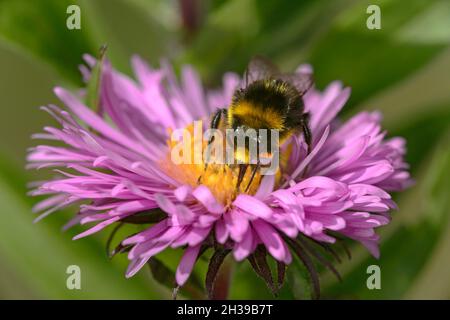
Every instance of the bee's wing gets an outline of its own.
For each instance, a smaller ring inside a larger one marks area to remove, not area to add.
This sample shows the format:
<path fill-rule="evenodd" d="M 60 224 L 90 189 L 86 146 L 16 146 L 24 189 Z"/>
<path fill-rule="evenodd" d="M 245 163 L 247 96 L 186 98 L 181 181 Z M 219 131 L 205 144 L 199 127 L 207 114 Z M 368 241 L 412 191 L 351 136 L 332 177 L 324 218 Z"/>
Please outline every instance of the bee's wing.
<path fill-rule="evenodd" d="M 292 84 L 298 91 L 301 96 L 305 94 L 311 87 L 313 84 L 313 79 L 312 74 L 308 73 L 304 73 L 298 72 L 296 73 L 282 74 L 277 77 L 281 80 L 285 81 Z"/>
<path fill-rule="evenodd" d="M 279 74 L 279 71 L 276 66 L 267 59 L 261 56 L 254 56 L 250 61 L 245 72 L 244 77 L 244 81 L 243 86 L 245 87 L 255 81 L 269 78 Z"/>
<path fill-rule="evenodd" d="M 277 67 L 273 63 L 267 59 L 261 56 L 254 56 L 249 63 L 244 75 L 244 79 L 243 88 L 255 81 L 269 78 L 273 78 L 282 80 L 291 83 L 299 92 L 301 96 L 306 93 L 313 84 L 313 78 L 311 73 L 302 72 L 290 73 L 281 73 Z"/>

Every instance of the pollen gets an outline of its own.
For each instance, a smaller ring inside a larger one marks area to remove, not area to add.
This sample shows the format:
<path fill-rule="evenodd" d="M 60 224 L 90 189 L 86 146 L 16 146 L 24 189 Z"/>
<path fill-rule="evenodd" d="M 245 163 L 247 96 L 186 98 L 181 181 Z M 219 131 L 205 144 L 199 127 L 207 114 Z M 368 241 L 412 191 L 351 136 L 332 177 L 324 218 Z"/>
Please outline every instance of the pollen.
<path fill-rule="evenodd" d="M 219 202 L 226 206 L 230 206 L 233 201 L 239 194 L 244 193 L 252 195 L 256 193 L 259 187 L 262 176 L 258 170 L 255 174 L 252 181 L 252 171 L 250 167 L 247 169 L 239 188 L 237 186 L 239 171 L 239 165 L 233 165 L 221 164 L 213 163 L 215 159 L 211 159 L 206 167 L 203 156 L 199 156 L 198 153 L 204 154 L 208 145 L 208 141 L 193 139 L 183 139 L 180 146 L 180 141 L 168 141 L 168 152 L 166 157 L 160 164 L 167 174 L 181 183 L 189 185 L 194 188 L 200 185 L 206 185 Z M 194 125 L 189 125 L 184 129 L 187 136 L 194 137 Z M 180 149 L 179 156 L 183 157 L 185 161 L 174 161 L 174 150 L 177 154 Z"/>

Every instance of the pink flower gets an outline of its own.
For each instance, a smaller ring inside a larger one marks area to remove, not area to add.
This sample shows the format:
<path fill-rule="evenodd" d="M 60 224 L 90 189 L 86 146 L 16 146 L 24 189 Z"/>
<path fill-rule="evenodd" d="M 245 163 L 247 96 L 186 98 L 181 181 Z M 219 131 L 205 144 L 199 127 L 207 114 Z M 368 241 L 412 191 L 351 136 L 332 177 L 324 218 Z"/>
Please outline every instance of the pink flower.
<path fill-rule="evenodd" d="M 57 168 L 58 177 L 38 184 L 32 194 L 49 196 L 34 208 L 42 217 L 67 206 L 82 202 L 79 212 L 68 225 L 94 223 L 92 227 L 73 238 L 78 239 L 92 234 L 116 222 L 130 222 L 147 212 L 150 218 L 154 209 L 160 208 L 165 214 L 145 230 L 122 241 L 121 248 L 126 248 L 131 262 L 126 273 L 127 277 L 132 276 L 153 257 L 162 251 L 180 247 L 185 250 L 176 272 L 176 283 L 181 286 L 186 282 L 199 256 L 208 248 L 219 248 L 232 253 L 236 260 L 253 259 L 256 252 L 266 251 L 283 265 L 292 263 L 292 252 L 299 254 L 298 248 L 305 248 L 304 237 L 322 243 L 334 243 L 337 235 L 360 241 L 375 257 L 379 256 L 378 244 L 379 238 L 374 229 L 390 222 L 389 211 L 396 207 L 388 192 L 402 190 L 410 184 L 407 164 L 402 160 L 405 153 L 404 139 L 400 138 L 386 139 L 380 125 L 381 115 L 376 112 L 362 112 L 342 124 L 335 118 L 350 96 L 350 88 L 345 88 L 338 82 L 333 82 L 322 92 L 310 88 L 304 97 L 305 108 L 311 115 L 310 123 L 313 139 L 313 150 L 309 155 L 301 134 L 293 137 L 282 148 L 290 147 L 289 158 L 282 168 L 282 179 L 277 181 L 275 176 L 265 176 L 256 191 L 236 195 L 226 204 L 220 196 L 232 189 L 224 180 L 199 186 L 182 176 L 188 168 L 175 173 L 163 163 L 170 151 L 167 141 L 169 137 L 168 129 L 182 128 L 199 119 L 206 119 L 217 109 L 228 105 L 241 79 L 231 72 L 223 77 L 223 89 L 206 92 L 192 67 L 183 67 L 179 84 L 169 65 L 164 63 L 161 69 L 151 69 L 137 57 L 132 60 L 137 82 L 116 71 L 106 62 L 103 68 L 100 93 L 100 110 L 96 113 L 83 104 L 82 97 L 61 88 L 55 88 L 55 93 L 69 110 L 51 105 L 43 108 L 59 121 L 61 128 L 46 127 L 44 134 L 35 134 L 35 138 L 59 141 L 60 145 L 39 145 L 31 150 L 28 159 L 30 168 Z M 86 56 L 86 61 L 91 68 L 96 63 L 92 57 Z M 90 78 L 89 69 L 83 65 L 82 70 L 86 79 Z M 301 67 L 298 72 L 309 72 L 308 67 Z"/>

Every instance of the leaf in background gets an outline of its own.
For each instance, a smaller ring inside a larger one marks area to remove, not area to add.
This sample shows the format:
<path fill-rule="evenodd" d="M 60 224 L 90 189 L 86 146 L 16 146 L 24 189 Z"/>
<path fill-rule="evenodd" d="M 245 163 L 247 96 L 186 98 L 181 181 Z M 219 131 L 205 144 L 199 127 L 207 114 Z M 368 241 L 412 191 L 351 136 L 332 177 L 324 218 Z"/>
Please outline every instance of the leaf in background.
<path fill-rule="evenodd" d="M 378 110 L 382 112 L 383 118 L 383 126 L 391 136 L 402 136 L 407 140 L 407 150 L 406 159 L 411 166 L 411 170 L 413 174 L 432 150 L 435 144 L 446 131 L 450 120 L 450 90 L 450 78 L 447 73 L 450 68 L 450 50 L 447 48 L 424 67 L 417 71 L 411 76 L 406 78 L 399 83 L 384 90 L 359 106 L 356 111 Z"/>
<path fill-rule="evenodd" d="M 443 0 L 435 1 L 432 5 L 406 24 L 406 25 L 399 30 L 396 36 L 399 40 L 415 43 L 437 43 L 448 44 L 450 37 L 450 2 Z"/>
<path fill-rule="evenodd" d="M 93 44 L 90 34 L 86 28 L 84 10 L 81 5 L 81 30 L 69 30 L 66 26 L 66 20 L 69 15 L 66 13 L 67 7 L 73 3 L 73 1 L 67 0 L 41 0 L 37 1 L 17 0 L 12 1 L 8 0 L 0 0 L 0 37 L 13 44 L 14 46 L 25 49 L 25 53 L 29 53 L 43 59 L 48 63 L 52 65 L 63 75 L 75 83 L 80 83 L 80 78 L 77 66 L 82 62 L 81 58 L 83 53 L 90 52 L 95 52 L 97 45 Z"/>
<path fill-rule="evenodd" d="M 388 87 L 404 78 L 425 64 L 446 46 L 444 44 L 430 43 L 426 44 L 401 41 L 394 37 L 399 28 L 432 5 L 432 1 L 413 0 L 408 2 L 406 7 L 402 1 L 382 1 L 371 3 L 374 1 L 362 1 L 351 7 L 339 17 L 329 33 L 319 40 L 309 53 L 310 61 L 315 69 L 315 75 L 319 87 L 323 87 L 332 80 L 339 79 L 353 88 L 349 104 L 354 105 L 361 102 L 382 89 Z M 366 9 L 369 4 L 379 4 L 381 11 L 381 30 L 369 30 L 366 26 L 366 20 L 368 16 Z"/>
<path fill-rule="evenodd" d="M 265 283 L 255 272 L 247 261 L 240 263 L 236 263 L 235 270 L 231 284 L 229 298 L 232 299 L 261 299 L 270 300 L 275 298 L 267 287 Z M 285 286 L 284 289 L 289 286 Z"/>
<path fill-rule="evenodd" d="M 291 292 L 294 299 L 303 300 L 309 300 L 313 299 L 313 292 L 311 283 L 309 280 L 309 273 L 305 266 L 295 258 L 292 264 L 288 266 L 287 271 L 287 285 Z"/>
<path fill-rule="evenodd" d="M 257 247 L 254 253 L 249 256 L 248 260 L 256 274 L 258 274 L 261 278 L 266 284 L 268 288 L 274 296 L 276 296 L 278 289 L 274 281 L 272 271 L 267 261 L 267 252 L 266 248 L 261 245 Z"/>
<path fill-rule="evenodd" d="M 218 74 L 232 70 L 242 72 L 252 56 L 259 54 L 267 56 L 284 66 L 292 67 L 301 63 L 304 56 L 301 52 L 310 41 L 328 27 L 338 12 L 346 6 L 348 1 L 339 0 L 331 3 L 327 1 L 304 1 L 300 2 L 269 0 L 263 2 L 252 0 L 231 0 L 212 6 L 206 18 L 205 24 L 198 34 L 197 38 L 188 46 L 182 61 L 194 64 L 211 84 Z M 286 63 L 286 53 L 294 51 L 292 62 Z"/>
<path fill-rule="evenodd" d="M 166 266 L 165 264 L 155 257 L 151 257 L 147 263 L 149 267 L 153 277 L 159 283 L 165 286 L 170 289 L 174 289 L 176 286 L 175 277 L 175 273 Z"/>
<path fill-rule="evenodd" d="M 440 107 L 431 107 L 428 109 L 436 109 L 441 111 L 423 115 L 423 116 L 413 120 L 402 127 L 395 127 L 390 131 L 391 135 L 400 136 L 404 137 L 408 143 L 407 145 L 408 149 L 406 156 L 406 160 L 411 166 L 413 175 L 419 168 L 423 161 L 427 160 L 430 154 L 442 135 L 448 130 L 450 121 L 450 102 Z"/>
<path fill-rule="evenodd" d="M 303 265 L 307 272 L 306 276 L 303 274 L 298 275 L 309 280 L 310 284 L 310 288 L 309 292 L 312 299 L 316 299 L 320 298 L 320 290 L 321 290 L 319 274 L 318 269 L 312 258 L 309 253 L 303 245 L 298 241 L 291 239 L 287 237 L 284 237 L 285 242 L 287 243 L 295 254 L 296 258 L 294 259 L 295 263 L 299 263 Z"/>
<path fill-rule="evenodd" d="M 348 106 L 343 112 L 347 112 L 356 104 L 368 99 L 374 94 L 403 79 L 425 64 L 445 47 L 449 43 L 414 43 L 403 41 L 395 36 L 399 30 L 407 28 L 408 22 L 433 5 L 432 2 L 416 0 L 410 2 L 406 8 L 400 1 L 348 1 L 342 0 L 331 3 L 327 1 L 307 1 L 294 5 L 288 1 L 275 1 L 269 0 L 262 3 L 253 0 L 237 1 L 232 0 L 212 7 L 203 28 L 186 52 L 182 61 L 191 63 L 198 67 L 203 77 L 207 79 L 207 83 L 215 83 L 218 74 L 231 70 L 242 72 L 248 60 L 255 54 L 264 54 L 284 67 L 292 68 L 300 63 L 309 62 L 313 65 L 318 86 L 322 88 L 332 80 L 339 79 L 354 89 Z M 374 3 L 380 5 L 382 13 L 382 30 L 368 30 L 366 26 L 367 6 Z M 244 12 L 247 19 L 241 18 Z"/>
<path fill-rule="evenodd" d="M 180 47 L 178 36 L 175 32 L 179 27 L 177 18 L 178 10 L 176 4 L 160 0 L 147 1 L 143 0 L 83 0 L 82 2 L 89 23 L 87 27 L 90 33 L 94 35 L 98 46 L 104 43 L 108 44 L 108 57 L 116 69 L 129 74 L 131 70 L 129 61 L 132 55 L 137 54 L 141 56 L 152 65 L 156 65 L 161 59 L 166 57 L 173 58 L 178 54 Z"/>
<path fill-rule="evenodd" d="M 160 284 L 164 286 L 173 292 L 173 298 L 177 298 L 179 291 L 183 296 L 188 297 L 192 299 L 203 299 L 205 296 L 204 290 L 199 284 L 195 276 L 191 277 L 181 289 L 176 286 L 175 273 L 168 267 L 159 259 L 153 256 L 147 263 L 150 269 L 152 275 L 155 280 Z"/>
<path fill-rule="evenodd" d="M 369 99 L 362 104 L 358 106 L 357 111 L 370 110 L 380 110 L 383 114 L 383 126 L 390 131 L 393 129 L 397 130 L 407 126 L 411 126 L 411 122 L 416 122 L 422 119 L 430 117 L 434 114 L 438 114 L 448 111 L 448 106 L 450 103 L 450 78 L 448 72 L 450 69 L 450 47 L 447 47 L 445 50 L 419 70 L 415 70 L 413 74 L 395 85 L 387 88 Z"/>

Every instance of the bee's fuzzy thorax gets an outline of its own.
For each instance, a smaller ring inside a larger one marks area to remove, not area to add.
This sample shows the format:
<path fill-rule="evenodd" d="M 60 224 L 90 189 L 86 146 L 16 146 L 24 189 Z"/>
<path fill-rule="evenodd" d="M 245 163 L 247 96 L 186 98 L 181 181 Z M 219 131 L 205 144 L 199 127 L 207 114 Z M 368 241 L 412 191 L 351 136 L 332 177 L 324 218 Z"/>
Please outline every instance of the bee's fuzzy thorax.
<path fill-rule="evenodd" d="M 294 129 L 298 127 L 298 123 L 303 111 L 303 106 L 301 98 L 298 92 L 293 86 L 286 82 L 279 80 L 268 78 L 268 79 L 256 81 L 245 88 L 236 91 L 229 109 L 227 119 L 229 126 L 233 128 L 244 126 L 248 128 L 261 129 L 274 129 L 279 130 L 280 139 L 285 139 L 292 133 Z"/>
<path fill-rule="evenodd" d="M 265 108 L 263 111 L 260 106 L 247 101 L 242 101 L 232 107 L 229 111 L 229 116 L 228 120 L 232 125 L 237 119 L 241 123 L 246 125 L 248 128 L 263 129 L 276 129 L 280 131 L 284 129 L 285 119 L 278 113 L 274 110 L 270 108 Z"/>

